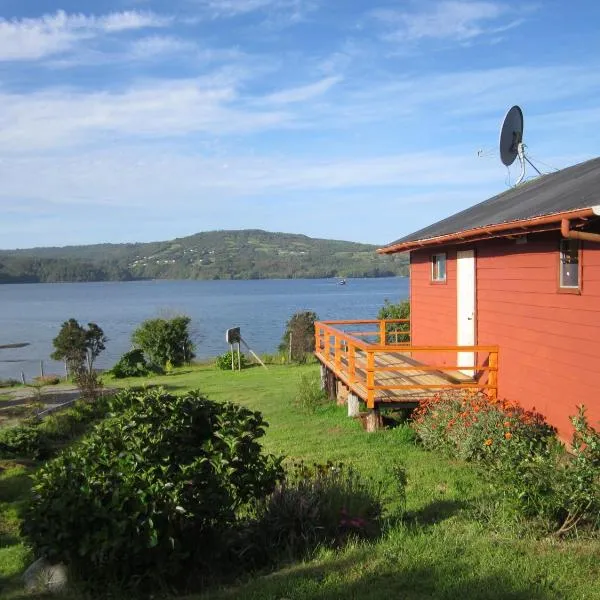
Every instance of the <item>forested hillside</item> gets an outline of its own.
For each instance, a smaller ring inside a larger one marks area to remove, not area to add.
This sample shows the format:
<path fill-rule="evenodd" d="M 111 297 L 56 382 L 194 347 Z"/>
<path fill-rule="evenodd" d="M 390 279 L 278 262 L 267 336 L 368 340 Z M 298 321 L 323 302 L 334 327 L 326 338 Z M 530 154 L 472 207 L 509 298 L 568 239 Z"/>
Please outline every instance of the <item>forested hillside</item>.
<path fill-rule="evenodd" d="M 317 239 L 295 234 L 274 233 L 257 230 L 205 232 L 169 241 L 131 244 L 109 244 L 0 251 L 0 283 L 70 281 L 98 281 L 144 279 L 253 279 L 278 278 L 366 277 L 408 275 L 407 256 L 385 257 L 375 254 L 377 246 L 344 241 Z"/>

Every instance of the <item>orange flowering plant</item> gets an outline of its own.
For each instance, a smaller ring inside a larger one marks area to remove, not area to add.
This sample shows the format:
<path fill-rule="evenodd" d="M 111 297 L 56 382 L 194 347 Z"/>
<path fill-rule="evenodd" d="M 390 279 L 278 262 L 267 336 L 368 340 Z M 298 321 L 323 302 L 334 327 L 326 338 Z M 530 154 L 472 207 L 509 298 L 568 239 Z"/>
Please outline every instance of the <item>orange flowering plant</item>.
<path fill-rule="evenodd" d="M 553 429 L 546 424 L 542 415 L 532 411 L 527 411 L 515 403 L 502 400 L 492 400 L 485 394 L 477 390 L 453 390 L 442 392 L 421 402 L 419 406 L 413 413 L 413 426 L 419 439 L 426 448 L 440 450 L 466 460 L 495 458 L 503 447 L 513 442 L 515 438 L 528 439 L 544 438 L 553 434 Z"/>

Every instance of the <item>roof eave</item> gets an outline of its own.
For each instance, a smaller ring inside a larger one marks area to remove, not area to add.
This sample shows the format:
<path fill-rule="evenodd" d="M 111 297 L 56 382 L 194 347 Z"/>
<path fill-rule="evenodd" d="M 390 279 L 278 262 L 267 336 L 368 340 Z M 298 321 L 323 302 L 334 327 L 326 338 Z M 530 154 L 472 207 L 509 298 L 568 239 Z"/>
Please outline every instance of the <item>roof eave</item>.
<path fill-rule="evenodd" d="M 591 207 L 514 221 L 470 229 L 434 237 L 409 241 L 384 247 L 377 250 L 378 254 L 390 254 L 409 251 L 425 247 L 444 245 L 455 242 L 462 243 L 474 240 L 474 239 L 500 237 L 516 229 L 533 230 L 541 226 L 556 224 L 560 226 L 561 219 L 580 219 L 600 216 L 600 204 Z"/>

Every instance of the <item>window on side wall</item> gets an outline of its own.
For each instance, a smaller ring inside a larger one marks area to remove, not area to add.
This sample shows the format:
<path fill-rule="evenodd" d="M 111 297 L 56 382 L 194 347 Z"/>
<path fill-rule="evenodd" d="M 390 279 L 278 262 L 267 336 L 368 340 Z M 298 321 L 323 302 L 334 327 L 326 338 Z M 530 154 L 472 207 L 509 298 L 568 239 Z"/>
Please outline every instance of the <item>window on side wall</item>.
<path fill-rule="evenodd" d="M 576 290 L 580 288 L 580 274 L 579 253 L 580 245 L 578 240 L 565 239 L 560 241 L 560 247 L 559 280 L 561 289 L 565 289 Z"/>
<path fill-rule="evenodd" d="M 446 282 L 446 253 L 440 253 L 432 255 L 431 260 L 431 282 Z"/>

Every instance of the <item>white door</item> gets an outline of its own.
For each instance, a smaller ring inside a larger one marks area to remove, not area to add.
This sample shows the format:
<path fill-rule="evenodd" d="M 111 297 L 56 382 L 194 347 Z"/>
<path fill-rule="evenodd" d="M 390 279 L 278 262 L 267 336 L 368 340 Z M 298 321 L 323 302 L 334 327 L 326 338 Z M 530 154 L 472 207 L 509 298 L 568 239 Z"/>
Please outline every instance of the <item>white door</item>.
<path fill-rule="evenodd" d="M 476 299 L 475 272 L 475 255 L 474 250 L 457 251 L 457 346 L 474 346 L 476 342 L 476 317 L 475 305 Z M 475 366 L 475 352 L 458 352 L 458 366 Z M 474 377 L 474 371 L 470 369 L 460 369 L 463 374 Z"/>

